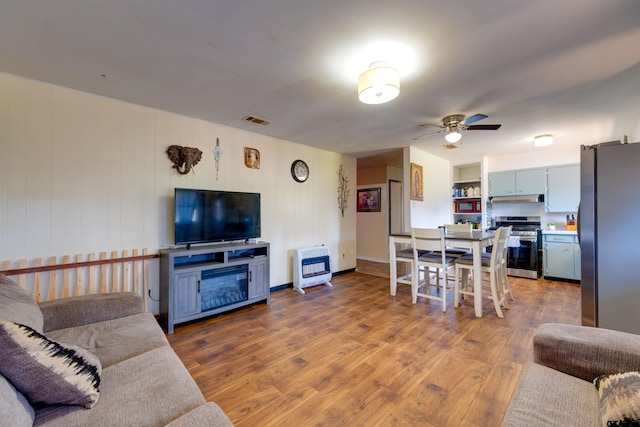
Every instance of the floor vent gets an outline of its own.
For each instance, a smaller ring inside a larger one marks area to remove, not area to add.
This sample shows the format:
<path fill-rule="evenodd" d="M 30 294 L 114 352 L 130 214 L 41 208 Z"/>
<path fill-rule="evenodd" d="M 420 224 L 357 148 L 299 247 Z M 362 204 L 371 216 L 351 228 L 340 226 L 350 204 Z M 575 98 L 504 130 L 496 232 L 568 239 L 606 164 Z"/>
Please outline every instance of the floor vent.
<path fill-rule="evenodd" d="M 243 117 L 243 120 L 254 124 L 263 125 L 269 125 L 271 122 L 265 119 L 250 115 Z"/>

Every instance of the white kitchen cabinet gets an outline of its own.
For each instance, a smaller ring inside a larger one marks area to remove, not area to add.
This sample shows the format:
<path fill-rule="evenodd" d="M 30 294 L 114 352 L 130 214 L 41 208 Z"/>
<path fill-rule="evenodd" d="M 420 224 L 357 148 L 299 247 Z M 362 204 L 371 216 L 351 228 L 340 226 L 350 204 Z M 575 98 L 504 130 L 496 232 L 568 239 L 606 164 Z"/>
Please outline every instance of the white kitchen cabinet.
<path fill-rule="evenodd" d="M 563 166 L 549 167 L 547 171 L 547 191 L 545 195 L 545 210 L 548 212 L 577 212 L 580 199 L 580 169 L 579 165 L 565 165 Z"/>
<path fill-rule="evenodd" d="M 489 174 L 489 196 L 510 196 L 527 195 L 544 194 L 546 186 L 546 168 L 536 168 L 534 169 L 528 169 L 511 171 L 495 172 Z"/>
<path fill-rule="evenodd" d="M 489 196 L 515 196 L 515 171 L 505 171 L 503 172 L 494 172 L 489 174 Z"/>
<path fill-rule="evenodd" d="M 576 280 L 580 280 L 581 276 L 580 249 L 576 235 L 556 234 L 543 234 L 543 265 L 544 276 L 563 279 Z"/>
<path fill-rule="evenodd" d="M 537 169 L 516 170 L 516 195 L 527 195 L 544 194 L 546 187 L 546 172 L 545 168 L 535 168 Z"/>

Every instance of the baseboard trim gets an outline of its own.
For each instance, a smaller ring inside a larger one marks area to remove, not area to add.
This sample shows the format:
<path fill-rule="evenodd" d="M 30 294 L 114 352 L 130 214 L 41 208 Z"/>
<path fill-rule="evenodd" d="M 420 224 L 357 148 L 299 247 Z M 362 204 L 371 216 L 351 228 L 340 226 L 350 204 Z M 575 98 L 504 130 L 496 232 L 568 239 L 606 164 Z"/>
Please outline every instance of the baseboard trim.
<path fill-rule="evenodd" d="M 284 284 L 275 286 L 270 288 L 270 293 L 276 292 L 279 291 L 286 289 L 293 288 L 293 284 L 292 282 Z M 350 269 L 344 270 L 337 272 L 333 272 L 331 277 L 357 271 L 356 270 L 356 268 L 352 268 Z"/>
<path fill-rule="evenodd" d="M 386 259 L 381 259 L 369 257 L 358 257 L 355 259 L 366 261 L 380 263 L 384 263 L 388 264 L 390 260 Z"/>

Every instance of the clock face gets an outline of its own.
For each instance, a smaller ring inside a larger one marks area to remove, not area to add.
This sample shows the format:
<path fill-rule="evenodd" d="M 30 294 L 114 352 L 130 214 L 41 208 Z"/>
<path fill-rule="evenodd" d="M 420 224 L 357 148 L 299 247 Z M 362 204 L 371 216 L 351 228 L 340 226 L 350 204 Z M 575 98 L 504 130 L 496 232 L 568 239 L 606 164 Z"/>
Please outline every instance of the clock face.
<path fill-rule="evenodd" d="M 293 179 L 299 182 L 303 182 L 307 180 L 309 176 L 309 170 L 308 166 L 304 161 L 300 160 L 295 160 L 291 166 L 291 172 Z"/>

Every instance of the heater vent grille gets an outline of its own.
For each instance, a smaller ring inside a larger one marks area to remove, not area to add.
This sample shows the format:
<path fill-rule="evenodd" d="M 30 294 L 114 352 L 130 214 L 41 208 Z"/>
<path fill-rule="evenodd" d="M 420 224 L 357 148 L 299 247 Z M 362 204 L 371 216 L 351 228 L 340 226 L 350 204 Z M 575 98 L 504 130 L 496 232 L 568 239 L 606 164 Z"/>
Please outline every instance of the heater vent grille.
<path fill-rule="evenodd" d="M 250 115 L 248 115 L 243 118 L 243 120 L 254 124 L 263 125 L 269 125 L 271 122 L 268 120 L 260 118 L 256 116 Z"/>
<path fill-rule="evenodd" d="M 303 288 L 315 285 L 322 284 L 331 287 L 330 280 L 332 276 L 330 265 L 330 255 L 328 247 L 316 247 L 297 249 L 294 253 L 294 279 L 293 284 L 294 290 L 304 294 Z"/>

